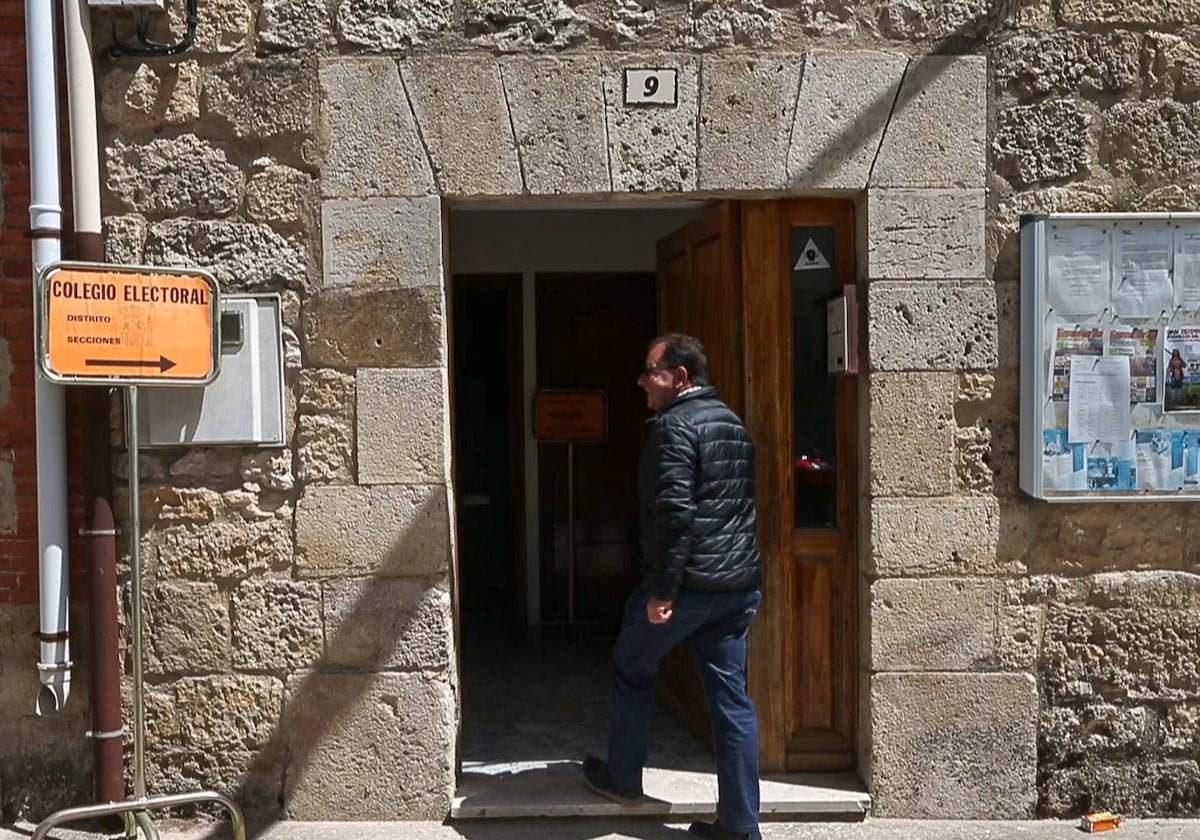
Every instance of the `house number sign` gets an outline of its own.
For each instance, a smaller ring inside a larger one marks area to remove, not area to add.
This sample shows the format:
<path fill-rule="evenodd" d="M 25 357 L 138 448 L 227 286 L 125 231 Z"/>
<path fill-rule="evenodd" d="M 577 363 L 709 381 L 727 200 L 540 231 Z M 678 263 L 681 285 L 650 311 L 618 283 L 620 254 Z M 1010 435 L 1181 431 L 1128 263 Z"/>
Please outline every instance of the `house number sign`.
<path fill-rule="evenodd" d="M 624 103 L 628 106 L 650 105 L 671 106 L 677 105 L 677 89 L 678 73 L 677 69 L 655 68 L 625 68 L 624 73 Z"/>

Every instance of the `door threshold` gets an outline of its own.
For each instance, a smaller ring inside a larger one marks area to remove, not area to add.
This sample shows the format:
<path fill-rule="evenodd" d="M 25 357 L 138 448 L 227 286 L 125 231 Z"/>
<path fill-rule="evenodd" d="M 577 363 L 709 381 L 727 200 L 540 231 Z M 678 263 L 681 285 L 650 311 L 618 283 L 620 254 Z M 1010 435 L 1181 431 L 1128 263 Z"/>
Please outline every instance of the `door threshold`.
<path fill-rule="evenodd" d="M 451 809 L 451 818 L 464 820 L 541 817 L 668 816 L 683 819 L 709 817 L 715 813 L 716 783 L 715 774 L 665 768 L 646 768 L 644 779 L 645 801 L 632 806 L 620 805 L 588 790 L 582 780 L 578 761 L 490 762 L 465 762 Z M 872 802 L 856 774 L 848 773 L 796 773 L 766 776 L 761 781 L 761 813 L 766 820 L 794 817 L 810 820 L 828 819 L 841 821 L 864 819 Z"/>

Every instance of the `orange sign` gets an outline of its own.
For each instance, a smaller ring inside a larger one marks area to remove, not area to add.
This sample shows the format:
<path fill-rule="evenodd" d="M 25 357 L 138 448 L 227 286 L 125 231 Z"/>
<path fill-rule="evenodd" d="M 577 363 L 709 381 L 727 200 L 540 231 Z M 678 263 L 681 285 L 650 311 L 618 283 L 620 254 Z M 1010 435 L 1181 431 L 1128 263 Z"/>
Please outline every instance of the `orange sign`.
<path fill-rule="evenodd" d="M 216 323 L 219 293 L 214 279 L 202 272 L 66 263 L 51 267 L 42 274 L 39 344 L 43 370 L 50 379 L 69 382 L 100 380 L 107 384 L 206 383 L 216 375 Z"/>
<path fill-rule="evenodd" d="M 534 403 L 534 436 L 539 440 L 570 442 L 599 442 L 605 439 L 607 430 L 606 403 L 605 393 L 598 391 L 548 391 L 535 394 Z"/>

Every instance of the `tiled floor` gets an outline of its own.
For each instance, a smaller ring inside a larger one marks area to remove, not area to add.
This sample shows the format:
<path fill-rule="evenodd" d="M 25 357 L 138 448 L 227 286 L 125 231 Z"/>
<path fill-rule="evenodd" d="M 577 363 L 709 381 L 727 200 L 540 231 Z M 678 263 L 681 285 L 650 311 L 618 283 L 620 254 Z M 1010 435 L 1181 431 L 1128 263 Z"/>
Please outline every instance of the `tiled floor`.
<path fill-rule="evenodd" d="M 601 633 L 565 633 L 538 643 L 515 641 L 500 633 L 465 640 L 462 675 L 464 712 L 463 763 L 472 767 L 581 759 L 586 753 L 604 754 L 607 720 L 610 653 L 614 636 Z M 712 768 L 712 755 L 669 715 L 659 711 L 652 726 L 650 766 L 703 772 Z"/>
<path fill-rule="evenodd" d="M 650 752 L 644 784 L 647 795 L 643 803 L 622 807 L 585 789 L 577 764 L 586 753 L 605 754 L 611 635 L 562 633 L 538 643 L 518 642 L 499 632 L 467 636 L 463 648 L 463 688 L 464 722 L 461 780 L 451 816 L 459 818 L 562 816 L 674 815 L 681 818 L 711 815 L 715 808 L 716 794 L 712 755 L 667 713 L 659 711 L 652 726 Z M 793 774 L 761 780 L 763 814 L 851 816 L 861 818 L 870 802 L 854 774 Z"/>

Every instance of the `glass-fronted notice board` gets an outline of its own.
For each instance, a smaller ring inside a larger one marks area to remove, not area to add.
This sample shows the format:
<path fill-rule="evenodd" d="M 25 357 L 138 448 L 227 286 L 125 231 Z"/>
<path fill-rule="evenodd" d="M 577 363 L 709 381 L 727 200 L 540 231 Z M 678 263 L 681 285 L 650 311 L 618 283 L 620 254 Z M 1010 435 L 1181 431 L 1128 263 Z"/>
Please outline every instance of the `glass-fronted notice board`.
<path fill-rule="evenodd" d="M 1200 501 L 1200 214 L 1048 214 L 1021 217 L 1021 387 L 1020 484 L 1025 494 L 1048 501 Z"/>

